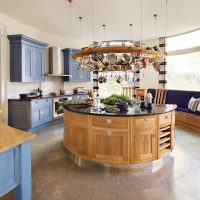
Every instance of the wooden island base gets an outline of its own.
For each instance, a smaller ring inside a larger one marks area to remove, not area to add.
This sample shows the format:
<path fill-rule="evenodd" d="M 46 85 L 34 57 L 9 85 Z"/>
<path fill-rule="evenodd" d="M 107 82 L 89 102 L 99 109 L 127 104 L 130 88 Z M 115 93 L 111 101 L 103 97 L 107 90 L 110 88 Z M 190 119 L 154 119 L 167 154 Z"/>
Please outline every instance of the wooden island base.
<path fill-rule="evenodd" d="M 64 131 L 64 144 L 68 151 L 72 152 L 73 154 L 90 161 L 93 161 L 104 164 L 120 164 L 118 165 L 130 164 L 143 163 L 156 160 L 171 152 L 174 147 L 175 110 L 166 113 L 138 116 L 104 116 L 87 114 L 83 114 L 72 111 L 66 109 L 64 113 L 64 122 L 65 126 Z"/>

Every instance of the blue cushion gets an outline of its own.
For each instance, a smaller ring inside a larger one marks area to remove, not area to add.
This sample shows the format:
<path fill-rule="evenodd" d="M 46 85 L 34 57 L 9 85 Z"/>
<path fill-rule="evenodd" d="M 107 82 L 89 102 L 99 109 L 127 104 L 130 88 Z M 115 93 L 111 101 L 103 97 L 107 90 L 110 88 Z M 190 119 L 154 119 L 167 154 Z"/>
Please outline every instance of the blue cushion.
<path fill-rule="evenodd" d="M 187 108 L 177 107 L 176 111 L 177 110 L 183 112 L 184 112 L 197 115 L 200 116 L 200 112 L 194 112 L 191 110 Z"/>
<path fill-rule="evenodd" d="M 194 91 L 193 90 L 192 95 L 194 98 L 200 98 L 200 92 Z"/>
<path fill-rule="evenodd" d="M 167 93 L 166 103 L 169 104 L 175 104 L 179 107 L 187 108 L 188 107 L 188 103 L 190 99 L 192 96 L 192 91 L 188 91 L 174 90 L 168 90 Z"/>

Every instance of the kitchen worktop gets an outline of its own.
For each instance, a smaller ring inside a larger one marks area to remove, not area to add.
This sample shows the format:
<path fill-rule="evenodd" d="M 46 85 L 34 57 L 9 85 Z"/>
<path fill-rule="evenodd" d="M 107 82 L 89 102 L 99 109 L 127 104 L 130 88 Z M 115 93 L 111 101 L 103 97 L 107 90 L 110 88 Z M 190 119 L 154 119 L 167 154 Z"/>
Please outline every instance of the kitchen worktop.
<path fill-rule="evenodd" d="M 51 95 L 44 95 L 40 97 L 34 98 L 28 98 L 26 99 L 27 98 L 22 99 L 18 98 L 9 99 L 9 101 L 31 101 L 41 99 L 50 98 L 54 98 L 65 97 L 74 96 L 87 95 L 87 93 L 79 93 L 81 94 L 76 94 L 62 95 L 55 95 L 57 96 Z"/>
<path fill-rule="evenodd" d="M 170 112 L 176 109 L 177 106 L 172 104 L 158 105 L 153 105 L 153 109 L 151 110 L 143 109 L 139 108 L 139 106 L 135 104 L 136 105 L 130 106 L 128 107 L 128 111 L 126 112 L 112 113 L 108 113 L 101 109 L 101 107 L 104 107 L 103 103 L 101 106 L 97 107 L 93 107 L 86 105 L 74 105 L 64 104 L 64 108 L 70 111 L 76 112 L 78 113 L 95 115 L 106 116 L 137 116 L 162 114 L 165 113 Z"/>
<path fill-rule="evenodd" d="M 11 127 L 1 122 L 0 123 L 0 153 L 24 143 L 27 141 L 34 139 L 37 136 L 34 134 L 28 133 Z"/>

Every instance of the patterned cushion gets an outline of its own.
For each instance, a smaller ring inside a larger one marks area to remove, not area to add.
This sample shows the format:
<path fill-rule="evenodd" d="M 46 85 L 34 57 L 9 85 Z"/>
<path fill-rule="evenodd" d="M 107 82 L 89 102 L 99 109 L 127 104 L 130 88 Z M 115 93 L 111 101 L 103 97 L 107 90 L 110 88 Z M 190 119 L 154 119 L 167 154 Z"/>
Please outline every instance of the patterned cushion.
<path fill-rule="evenodd" d="M 193 112 L 200 111 L 196 109 L 199 109 L 200 102 L 200 98 L 196 99 L 193 97 L 192 96 L 188 104 L 188 109 L 192 110 Z"/>

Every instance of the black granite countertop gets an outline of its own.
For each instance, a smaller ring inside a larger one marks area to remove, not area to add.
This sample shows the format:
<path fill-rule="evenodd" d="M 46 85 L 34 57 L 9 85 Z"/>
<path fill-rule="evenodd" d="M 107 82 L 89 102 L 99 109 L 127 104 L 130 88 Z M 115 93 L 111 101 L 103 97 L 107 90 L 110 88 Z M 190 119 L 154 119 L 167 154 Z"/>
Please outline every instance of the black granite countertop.
<path fill-rule="evenodd" d="M 133 106 L 129 106 L 128 108 L 128 112 L 110 113 L 108 113 L 104 111 L 101 109 L 104 105 L 102 104 L 98 107 L 93 107 L 86 105 L 81 104 L 77 105 L 74 105 L 64 104 L 64 108 L 70 111 L 73 111 L 78 113 L 95 115 L 108 116 L 139 116 L 148 115 L 161 114 L 169 112 L 174 110 L 178 107 L 177 106 L 173 104 L 157 105 L 153 105 L 153 109 L 151 110 L 143 109 L 139 108 L 138 104 L 134 104 Z"/>
<path fill-rule="evenodd" d="M 81 94 L 76 94 L 62 95 L 55 95 L 57 96 L 51 95 L 44 95 L 40 97 L 32 98 L 26 98 L 22 99 L 18 98 L 8 99 L 10 101 L 29 101 L 42 99 L 51 98 L 63 98 L 61 97 L 65 98 L 64 97 L 76 96 L 87 95 L 87 93 L 79 93 Z"/>

